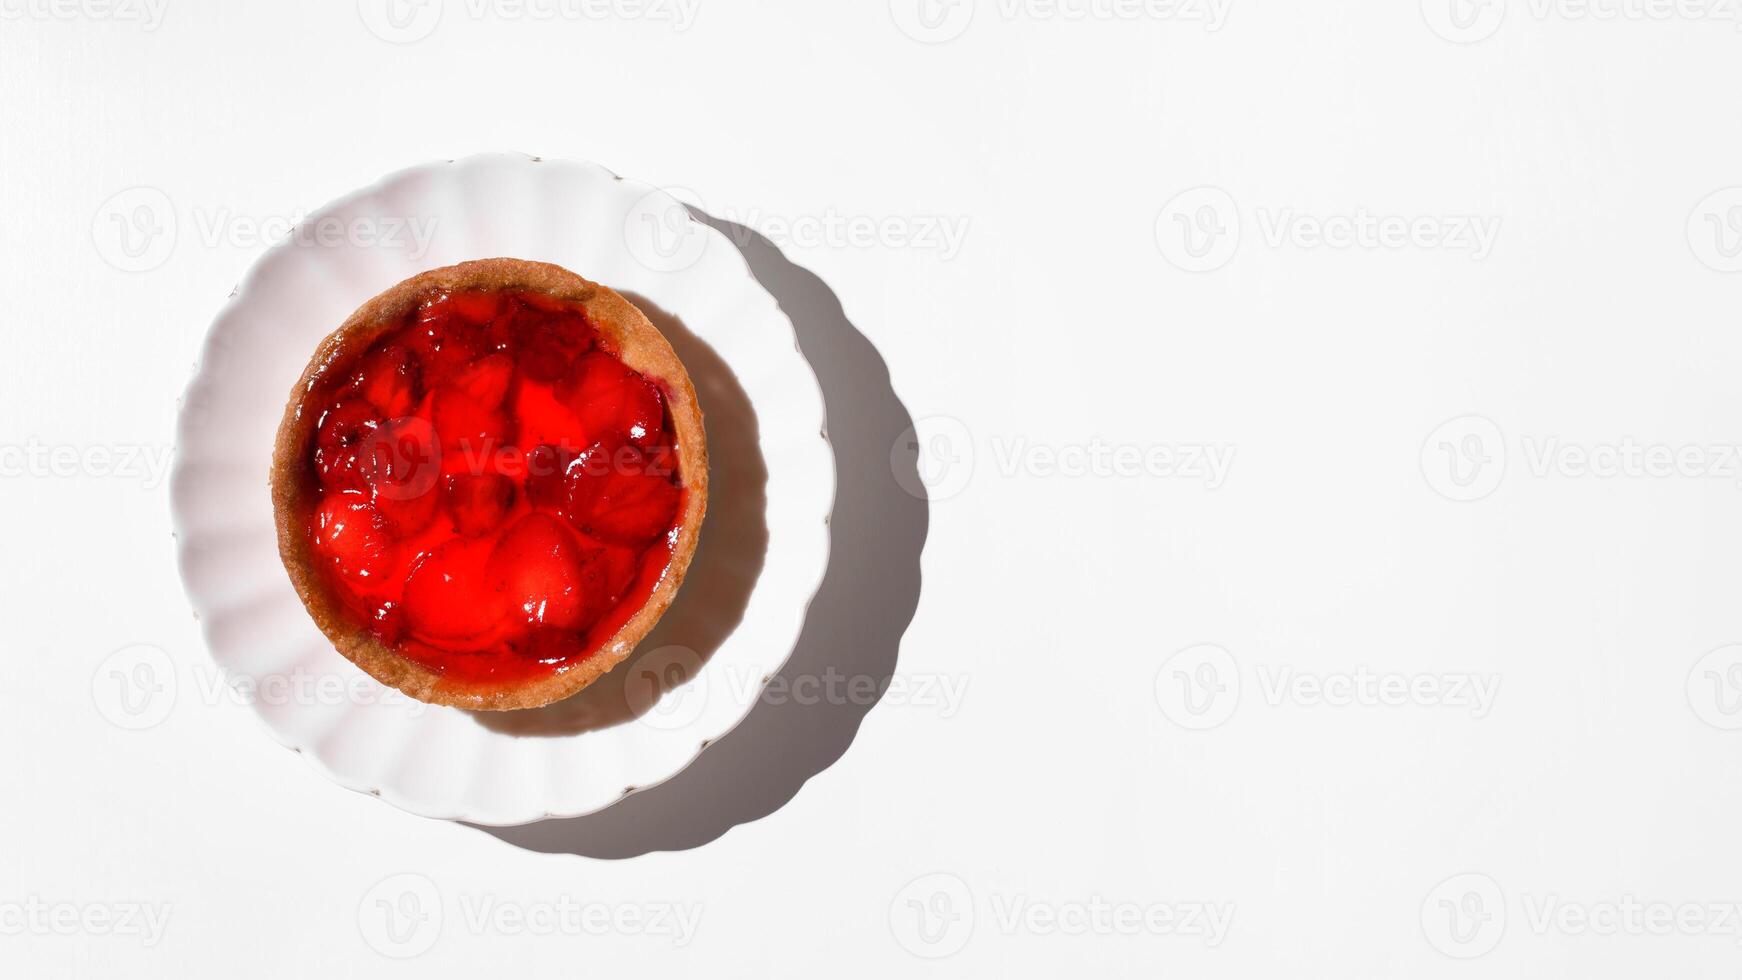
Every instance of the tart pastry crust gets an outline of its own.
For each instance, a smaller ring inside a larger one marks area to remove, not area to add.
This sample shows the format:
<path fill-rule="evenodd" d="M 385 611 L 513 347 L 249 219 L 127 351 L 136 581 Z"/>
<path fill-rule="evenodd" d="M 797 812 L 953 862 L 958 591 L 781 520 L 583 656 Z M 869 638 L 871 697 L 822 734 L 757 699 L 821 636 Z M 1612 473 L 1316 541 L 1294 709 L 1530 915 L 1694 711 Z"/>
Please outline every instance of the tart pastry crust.
<path fill-rule="evenodd" d="M 369 300 L 320 344 L 290 397 L 274 446 L 271 485 L 280 554 L 295 589 L 318 627 L 342 654 L 380 682 L 424 702 L 477 710 L 500 711 L 536 708 L 572 696 L 624 661 L 659 621 L 676 596 L 695 553 L 708 499 L 708 456 L 703 421 L 692 380 L 668 341 L 642 312 L 616 292 L 556 265 L 496 257 L 424 272 Z M 425 300 L 440 292 L 530 290 L 580 305 L 600 336 L 623 364 L 658 384 L 664 392 L 684 492 L 666 570 L 638 610 L 613 635 L 557 673 L 512 681 L 467 682 L 438 672 L 402 654 L 354 622 L 317 568 L 319 560 L 304 521 L 316 495 L 305 475 L 318 418 L 303 409 L 305 397 L 330 373 L 350 370 L 377 339 L 400 326 Z"/>

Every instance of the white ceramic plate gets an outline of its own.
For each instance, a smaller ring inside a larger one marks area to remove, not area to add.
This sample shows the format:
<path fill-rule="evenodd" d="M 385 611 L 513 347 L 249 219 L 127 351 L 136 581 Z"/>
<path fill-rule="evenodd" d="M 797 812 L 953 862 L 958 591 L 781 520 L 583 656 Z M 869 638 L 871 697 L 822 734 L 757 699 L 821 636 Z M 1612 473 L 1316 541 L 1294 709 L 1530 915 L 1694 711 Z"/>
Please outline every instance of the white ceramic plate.
<path fill-rule="evenodd" d="M 200 366 L 181 407 L 172 496 L 182 574 L 213 658 L 275 736 L 336 782 L 418 814 L 500 826 L 588 813 L 676 774 L 749 711 L 762 684 L 788 657 L 826 566 L 834 474 L 817 380 L 797 348 L 793 327 L 729 241 L 660 190 L 620 179 L 597 165 L 497 154 L 411 168 L 319 211 L 258 261 L 209 331 Z M 670 336 L 699 387 L 713 459 L 710 511 L 691 576 L 667 618 L 630 661 L 574 699 L 536 712 L 484 715 L 420 704 L 377 684 L 339 655 L 310 621 L 278 559 L 268 481 L 271 447 L 284 404 L 316 344 L 365 300 L 419 271 L 497 255 L 553 262 L 632 295 Z"/>

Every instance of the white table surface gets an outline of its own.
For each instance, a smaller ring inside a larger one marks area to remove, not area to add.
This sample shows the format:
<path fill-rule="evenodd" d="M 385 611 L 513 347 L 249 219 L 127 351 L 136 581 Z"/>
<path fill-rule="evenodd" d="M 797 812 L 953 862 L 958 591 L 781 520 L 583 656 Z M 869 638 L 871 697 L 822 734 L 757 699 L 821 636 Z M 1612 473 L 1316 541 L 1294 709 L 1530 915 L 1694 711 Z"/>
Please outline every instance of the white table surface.
<path fill-rule="evenodd" d="M 394 21 L 381 4 L 0 0 L 0 262 L 6 270 L 5 356 L 0 358 L 0 628 L 0 973 L 9 977 L 456 976 L 519 971 L 589 976 L 1674 977 L 1734 977 L 1742 954 L 1741 729 L 1742 517 L 1739 244 L 1742 173 L 1737 20 L 1728 6 L 1523 0 L 1456 19 L 1436 2 L 1187 5 L 981 0 L 948 4 L 759 2 L 518 4 L 431 0 Z M 830 396 L 855 502 L 828 638 L 800 670 L 886 671 L 923 561 L 923 584 L 884 703 L 769 704 L 679 780 L 583 824 L 501 833 L 421 819 L 328 784 L 220 694 L 177 576 L 163 475 L 179 396 L 209 320 L 246 269 L 297 215 L 402 166 L 489 149 L 596 160 L 765 234 Z M 151 727 L 130 731 L 113 669 L 159 655 L 174 666 Z M 930 504 L 902 496 L 888 459 L 907 417 L 917 420 Z M 129 256 L 115 223 L 143 207 L 175 228 Z"/>

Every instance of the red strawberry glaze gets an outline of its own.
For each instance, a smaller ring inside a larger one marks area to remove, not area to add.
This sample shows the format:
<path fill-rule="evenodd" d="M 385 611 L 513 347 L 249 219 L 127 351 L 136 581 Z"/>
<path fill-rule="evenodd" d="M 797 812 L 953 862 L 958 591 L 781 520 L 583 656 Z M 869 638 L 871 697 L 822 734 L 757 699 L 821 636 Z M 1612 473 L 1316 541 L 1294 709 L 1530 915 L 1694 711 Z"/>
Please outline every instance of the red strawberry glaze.
<path fill-rule="evenodd" d="M 304 522 L 319 573 L 352 623 L 418 664 L 464 683 L 513 683 L 564 672 L 598 648 L 643 606 L 669 567 L 685 495 L 663 389 L 623 364 L 578 307 L 529 291 L 436 293 L 360 355 L 325 370 L 302 398 L 301 416 L 318 420 L 306 461 Z"/>

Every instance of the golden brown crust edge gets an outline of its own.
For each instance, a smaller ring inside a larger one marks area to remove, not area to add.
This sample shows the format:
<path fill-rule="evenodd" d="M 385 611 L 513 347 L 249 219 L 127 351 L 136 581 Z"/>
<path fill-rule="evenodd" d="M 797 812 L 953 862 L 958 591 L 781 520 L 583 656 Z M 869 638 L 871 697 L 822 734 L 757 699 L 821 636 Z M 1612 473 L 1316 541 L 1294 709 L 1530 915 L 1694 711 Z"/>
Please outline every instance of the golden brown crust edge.
<path fill-rule="evenodd" d="M 554 264 L 495 257 L 424 272 L 369 300 L 321 343 L 290 396 L 274 447 L 271 484 L 280 554 L 291 582 L 317 625 L 341 654 L 379 681 L 421 701 L 475 710 L 500 711 L 536 708 L 570 697 L 624 661 L 670 607 L 693 559 L 708 501 L 708 463 L 705 430 L 693 383 L 669 342 L 640 310 L 616 292 Z M 678 460 L 686 491 L 680 532 L 665 574 L 641 609 L 597 651 L 566 672 L 509 689 L 462 685 L 406 658 L 372 636 L 350 627 L 314 570 L 310 544 L 296 517 L 305 490 L 299 476 L 316 420 L 301 418 L 302 398 L 327 370 L 348 365 L 434 290 L 532 289 L 581 304 L 599 331 L 617 346 L 620 358 L 628 366 L 663 383 L 676 436 Z"/>

